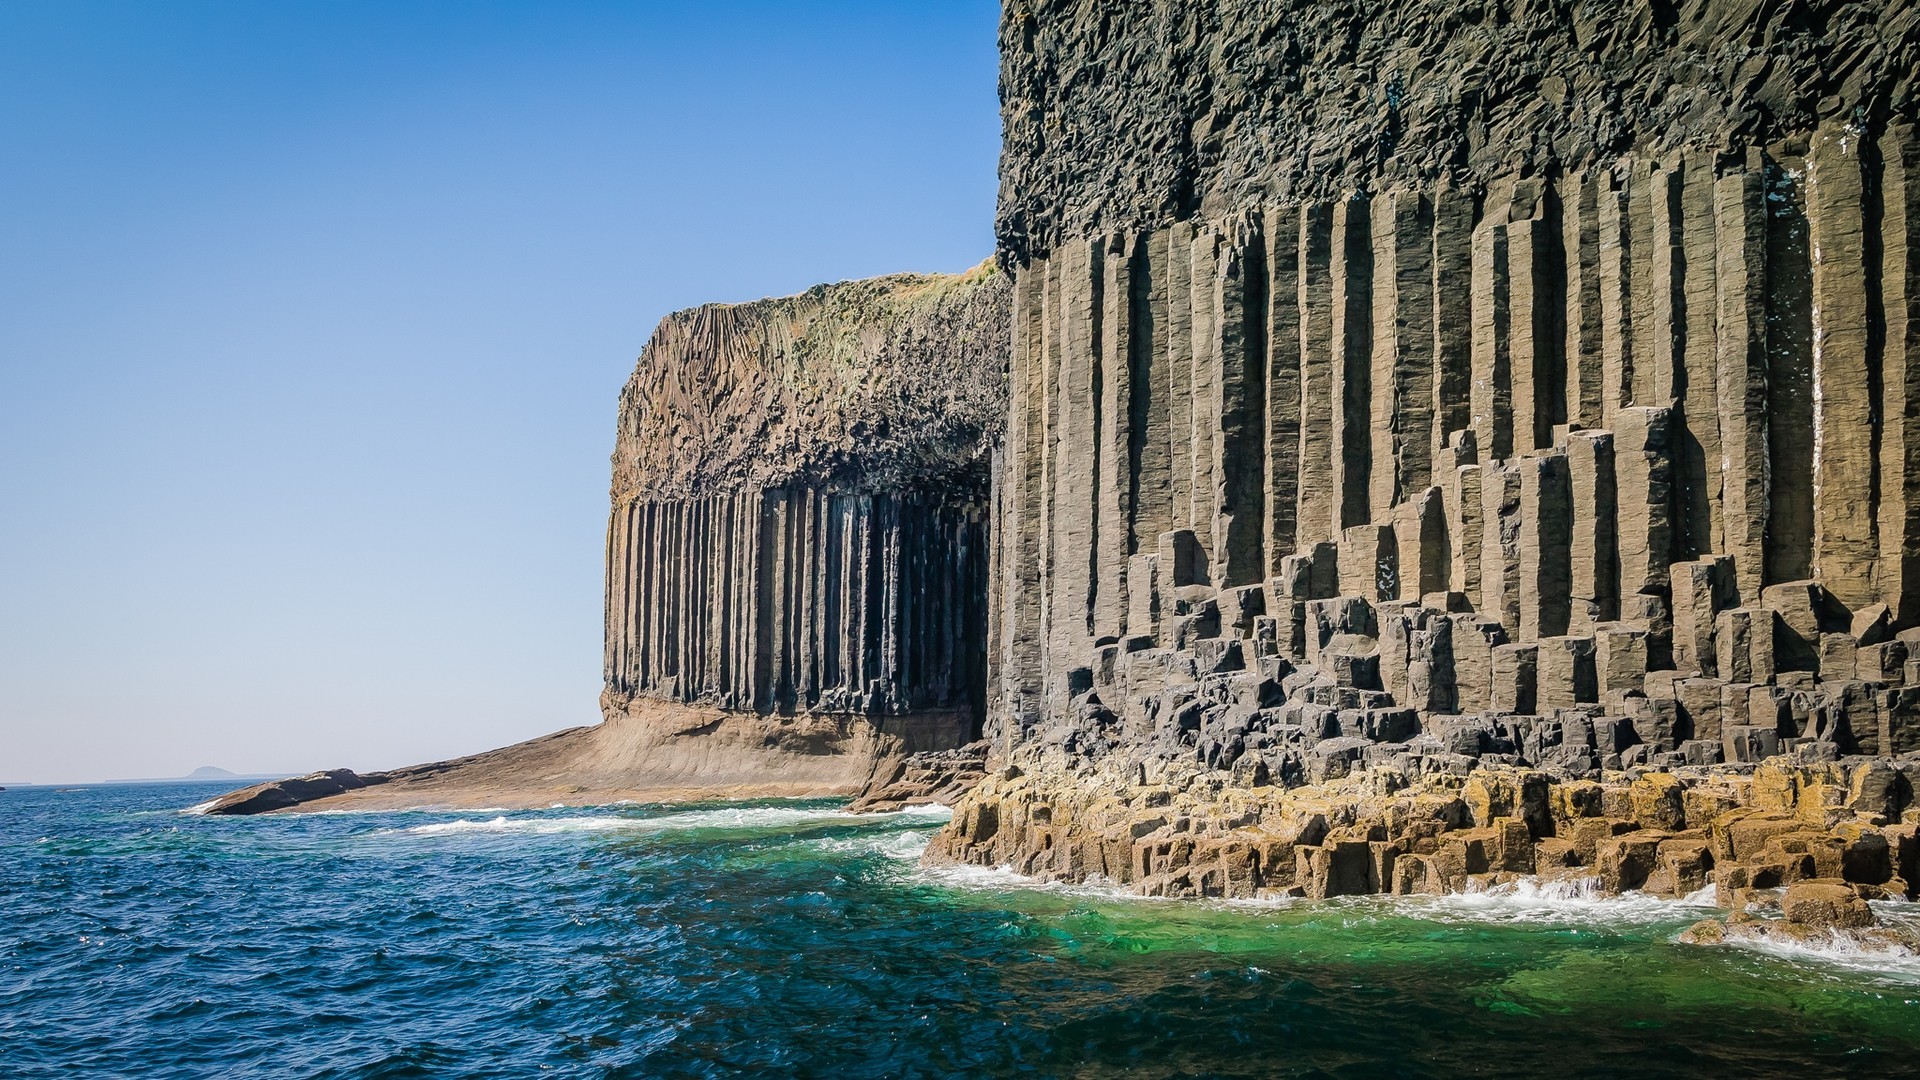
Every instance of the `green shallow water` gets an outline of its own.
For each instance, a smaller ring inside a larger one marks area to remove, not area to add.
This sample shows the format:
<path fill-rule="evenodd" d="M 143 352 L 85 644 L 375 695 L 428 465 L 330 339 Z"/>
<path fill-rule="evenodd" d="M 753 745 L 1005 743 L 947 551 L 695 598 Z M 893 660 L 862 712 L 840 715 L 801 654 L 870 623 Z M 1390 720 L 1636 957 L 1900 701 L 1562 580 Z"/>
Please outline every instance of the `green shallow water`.
<path fill-rule="evenodd" d="M 1920 1076 L 1920 962 L 1826 951 L 1791 955 L 1677 945 L 1673 935 L 1712 908 L 1636 897 L 1605 900 L 1532 892 L 1419 901 L 1374 899 L 1264 906 L 1140 900 L 1098 889 L 1038 887 L 996 870 L 919 868 L 916 855 L 939 819 L 926 813 L 853 818 L 824 803 L 313 815 L 230 821 L 179 813 L 216 788 L 170 785 L 0 792 L 0 1075 L 9 1076 L 1245 1076 Z"/>

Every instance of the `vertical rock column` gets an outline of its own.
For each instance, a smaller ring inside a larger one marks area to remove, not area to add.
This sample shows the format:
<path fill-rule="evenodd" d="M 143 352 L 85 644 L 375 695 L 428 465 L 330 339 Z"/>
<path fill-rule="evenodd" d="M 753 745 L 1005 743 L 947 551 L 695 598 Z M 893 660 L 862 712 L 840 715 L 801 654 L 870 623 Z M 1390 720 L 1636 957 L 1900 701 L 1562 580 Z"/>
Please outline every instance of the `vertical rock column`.
<path fill-rule="evenodd" d="M 1765 553 L 1767 583 L 1805 580 L 1813 573 L 1815 436 L 1810 227 L 1806 214 L 1805 162 L 1789 158 L 1763 164 L 1766 187 L 1767 226 L 1765 291 L 1767 375 L 1767 527 Z"/>
<path fill-rule="evenodd" d="M 1520 479 L 1519 587 L 1516 598 L 1519 611 L 1519 635 L 1524 641 L 1566 634 L 1569 625 L 1571 576 L 1570 551 L 1574 521 L 1567 455 L 1561 451 L 1517 459 L 1514 464 Z"/>
<path fill-rule="evenodd" d="M 1213 437 L 1214 517 L 1214 585 L 1221 588 L 1258 583 L 1266 578 L 1265 535 L 1266 451 L 1270 443 L 1266 427 L 1267 330 L 1267 264 L 1264 242 L 1257 229 L 1245 224 L 1220 246 L 1214 292 L 1209 301 L 1213 311 L 1215 371 L 1210 381 L 1214 400 L 1209 412 L 1216 418 Z"/>
<path fill-rule="evenodd" d="M 1335 365 L 1343 359 L 1335 353 L 1333 267 L 1333 209 L 1323 204 L 1310 204 L 1302 207 L 1299 247 L 1300 396 L 1300 470 L 1296 519 L 1296 550 L 1306 550 L 1337 537 L 1340 503 L 1334 461 L 1339 451 L 1336 439 L 1337 391 Z"/>
<path fill-rule="evenodd" d="M 1105 242 L 1101 271 L 1103 275 L 1100 293 L 1099 447 L 1097 546 L 1093 630 L 1098 637 L 1119 637 L 1127 632 L 1126 565 L 1133 551 L 1134 479 L 1143 446 L 1136 423 L 1144 418 L 1134 404 L 1136 364 L 1133 341 L 1135 301 L 1133 283 L 1135 242 L 1131 236 L 1115 235 Z M 1151 391 L 1144 385 L 1138 392 L 1144 396 Z"/>
<path fill-rule="evenodd" d="M 1098 242 L 1076 242 L 1065 246 L 1059 254 L 1060 326 L 1056 392 L 1059 422 L 1053 477 L 1053 581 L 1050 589 L 1049 696 L 1054 707 L 1064 706 L 1067 672 L 1090 663 L 1098 543 L 1095 514 L 1100 500 L 1098 464 L 1099 413 L 1097 395 L 1103 245 Z"/>
<path fill-rule="evenodd" d="M 1618 505 L 1612 432 L 1582 430 L 1568 436 L 1567 453 L 1571 493 L 1572 535 L 1569 553 L 1570 603 L 1569 633 L 1589 634 L 1595 625 L 1619 618 L 1619 573 L 1617 557 L 1617 515 Z"/>
<path fill-rule="evenodd" d="M 1512 451 L 1519 455 L 1553 446 L 1554 427 L 1564 420 L 1566 375 L 1564 359 L 1564 268 L 1552 194 L 1540 180 L 1516 183 L 1505 231 L 1506 242 L 1507 332 L 1508 374 L 1512 384 L 1506 400 L 1511 412 Z"/>
<path fill-rule="evenodd" d="M 1766 527 L 1768 519 L 1767 335 L 1766 216 L 1764 181 L 1758 171 L 1748 170 L 1721 176 L 1715 184 L 1716 270 L 1718 289 L 1718 329 L 1715 365 L 1716 392 L 1722 444 L 1722 529 L 1726 553 L 1734 560 L 1738 590 L 1745 603 L 1756 603 L 1765 582 Z"/>
<path fill-rule="evenodd" d="M 1014 274 L 1013 327 L 1010 354 L 1010 408 L 1001 475 L 1002 528 L 995 541 L 1000 546 L 1002 614 L 999 648 L 1001 699 L 997 704 L 1012 728 L 1037 722 L 1042 712 L 1042 682 L 1040 529 L 1043 476 L 1044 405 L 1042 349 L 1044 309 L 1042 284 L 1046 275 L 1044 262 L 1037 261 Z"/>
<path fill-rule="evenodd" d="M 1423 193 L 1402 190 L 1382 197 L 1373 202 L 1371 226 L 1373 244 L 1371 389 L 1380 400 L 1371 417 L 1370 520 L 1388 521 L 1394 509 L 1431 485 L 1434 441 L 1436 336 L 1434 332 L 1433 207 Z"/>
<path fill-rule="evenodd" d="M 1336 513 L 1336 532 L 1371 521 L 1370 505 L 1373 318 L 1371 295 L 1374 256 L 1367 199 L 1357 194 L 1336 205 L 1333 226 L 1332 298 L 1333 400 L 1335 415 L 1335 448 L 1332 479 Z"/>
<path fill-rule="evenodd" d="M 1441 461 L 1441 450 L 1455 443 L 1457 434 L 1472 430 L 1473 322 L 1473 293 L 1470 287 L 1474 263 L 1474 207 L 1472 199 L 1450 186 L 1435 190 L 1432 202 L 1432 274 L 1434 358 L 1434 461 Z M 1450 475 L 1443 470 L 1436 478 L 1444 482 Z"/>
<path fill-rule="evenodd" d="M 1564 184 L 1562 204 L 1562 245 L 1565 256 L 1565 312 L 1566 416 L 1570 424 L 1589 429 L 1604 427 L 1605 377 L 1599 212 L 1598 205 L 1605 184 L 1597 175 L 1569 178 Z"/>
<path fill-rule="evenodd" d="M 1673 198 L 1680 217 L 1679 238 L 1683 276 L 1678 288 L 1682 309 L 1679 321 L 1679 384 L 1676 395 L 1682 403 L 1675 462 L 1680 490 L 1678 501 L 1685 524 L 1684 548 L 1693 554 L 1724 551 L 1721 415 L 1716 381 L 1718 281 L 1714 175 L 1711 161 L 1704 153 L 1687 153 L 1673 183 L 1678 186 Z"/>
<path fill-rule="evenodd" d="M 1895 125 L 1881 140 L 1881 303 L 1884 320 L 1883 405 L 1878 456 L 1880 479 L 1880 595 L 1901 625 L 1920 620 L 1920 144 L 1911 125 Z"/>
<path fill-rule="evenodd" d="M 1134 480 L 1130 503 L 1133 514 L 1129 527 L 1129 545 L 1136 553 L 1157 543 L 1157 537 L 1175 527 L 1175 466 L 1169 324 L 1168 264 L 1171 236 L 1165 229 L 1135 241 L 1126 274 L 1130 298 L 1126 340 L 1129 349 L 1130 389 L 1130 472 Z M 1129 633 L 1150 633 L 1150 628 L 1128 625 Z M 1135 598 L 1129 593 L 1130 609 Z"/>
<path fill-rule="evenodd" d="M 1225 242 L 1220 233 L 1208 227 L 1195 230 L 1190 249 L 1189 290 L 1186 296 L 1191 322 L 1191 374 L 1190 485 L 1190 525 L 1204 549 L 1213 555 L 1216 545 L 1214 533 L 1219 472 L 1218 435 L 1220 420 L 1221 341 L 1219 334 L 1219 273 Z"/>
<path fill-rule="evenodd" d="M 1472 243 L 1471 304 L 1471 424 L 1483 461 L 1501 461 L 1514 454 L 1509 302 L 1509 252 L 1504 200 L 1489 194 L 1487 215 L 1474 232 Z"/>
<path fill-rule="evenodd" d="M 1814 136 L 1807 163 L 1807 211 L 1811 265 L 1813 460 L 1813 575 L 1836 597 L 1853 609 L 1877 600 L 1874 572 L 1878 555 L 1873 508 L 1875 432 L 1880 421 L 1875 393 L 1879 388 L 1878 355 L 1870 356 L 1869 305 L 1877 306 L 1878 260 L 1867 253 L 1868 186 L 1861 157 L 1873 146 L 1860 135 L 1829 124 Z"/>
<path fill-rule="evenodd" d="M 1601 345 L 1601 404 L 1603 426 L 1611 426 L 1615 410 L 1633 401 L 1634 361 L 1632 277 L 1631 178 L 1621 176 L 1617 168 L 1600 172 L 1595 179 L 1595 203 L 1598 232 L 1598 268 Z"/>
<path fill-rule="evenodd" d="M 1282 560 L 1296 551 L 1301 476 L 1302 386 L 1300 207 L 1270 209 L 1265 216 L 1265 244 L 1268 258 L 1267 271 L 1265 446 L 1266 575 L 1278 576 Z"/>

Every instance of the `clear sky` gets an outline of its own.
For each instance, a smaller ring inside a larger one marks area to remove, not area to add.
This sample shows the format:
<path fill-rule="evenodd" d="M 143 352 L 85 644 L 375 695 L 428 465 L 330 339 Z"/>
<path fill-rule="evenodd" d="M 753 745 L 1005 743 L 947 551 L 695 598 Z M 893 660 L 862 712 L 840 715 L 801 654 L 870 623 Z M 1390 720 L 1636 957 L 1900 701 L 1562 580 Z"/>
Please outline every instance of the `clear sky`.
<path fill-rule="evenodd" d="M 598 719 L 602 546 L 616 394 L 657 318 L 680 307 L 795 292 L 813 283 L 904 270 L 962 270 L 990 254 L 998 135 L 994 0 L 847 2 L 124 2 L 6 0 L 0 7 L 0 691 L 0 783 L 179 775 L 208 764 L 246 773 L 388 767 L 468 753 Z"/>

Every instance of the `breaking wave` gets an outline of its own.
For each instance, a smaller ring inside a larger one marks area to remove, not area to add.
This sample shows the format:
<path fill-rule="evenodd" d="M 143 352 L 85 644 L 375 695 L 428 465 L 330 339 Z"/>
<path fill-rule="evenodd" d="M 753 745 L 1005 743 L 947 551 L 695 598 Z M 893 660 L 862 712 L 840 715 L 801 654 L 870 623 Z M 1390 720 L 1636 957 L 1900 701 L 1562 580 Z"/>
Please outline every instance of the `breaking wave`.
<path fill-rule="evenodd" d="M 649 816 L 627 815 L 583 815 L 560 817 L 510 817 L 504 814 L 488 819 L 465 818 L 381 831 L 385 834 L 436 836 L 469 833 L 514 833 L 545 835 L 579 832 L 632 832 L 653 833 L 708 829 L 719 830 L 775 830 L 823 824 L 879 824 L 891 822 L 940 823 L 952 817 L 949 808 L 929 805 L 888 813 L 855 814 L 843 810 L 790 807 L 732 807 L 678 812 Z"/>

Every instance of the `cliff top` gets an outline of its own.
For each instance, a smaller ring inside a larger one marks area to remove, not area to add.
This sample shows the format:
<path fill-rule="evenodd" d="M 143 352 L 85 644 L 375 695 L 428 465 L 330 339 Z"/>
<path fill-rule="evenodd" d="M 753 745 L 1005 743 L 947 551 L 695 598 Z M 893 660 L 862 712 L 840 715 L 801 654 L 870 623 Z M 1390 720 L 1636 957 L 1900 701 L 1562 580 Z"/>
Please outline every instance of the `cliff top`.
<path fill-rule="evenodd" d="M 865 489 L 943 475 L 978 459 L 1003 424 L 1010 309 L 1006 278 L 989 261 L 959 275 L 902 274 L 816 286 L 798 295 L 734 304 L 710 304 L 671 314 L 654 331 L 621 395 L 619 431 L 613 458 L 613 497 L 677 498 L 799 482 Z"/>
<path fill-rule="evenodd" d="M 1472 190 L 1492 176 L 1581 169 L 1628 152 L 1655 156 L 1682 145 L 1712 150 L 1764 144 L 1836 117 L 1874 131 L 1892 119 L 1913 119 L 1920 57 L 1920 6 L 1906 0 L 1161 0 L 1122 5 L 1091 0 L 1009 0 L 1001 26 L 1004 140 L 997 230 L 1002 257 L 1019 262 L 1068 238 L 1204 215 L 1214 217 L 1257 203 L 1319 199 L 1400 181 L 1451 182 Z"/>

